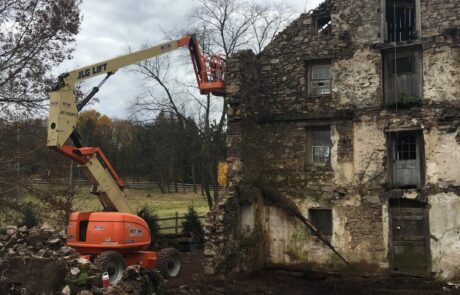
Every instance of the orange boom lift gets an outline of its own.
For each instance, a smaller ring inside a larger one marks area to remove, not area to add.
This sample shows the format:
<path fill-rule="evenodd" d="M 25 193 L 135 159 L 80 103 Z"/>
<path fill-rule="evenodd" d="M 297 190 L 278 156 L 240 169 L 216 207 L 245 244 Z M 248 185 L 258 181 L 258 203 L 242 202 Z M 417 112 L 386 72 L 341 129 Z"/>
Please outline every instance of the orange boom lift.
<path fill-rule="evenodd" d="M 67 245 L 76 249 L 79 253 L 92 261 L 104 272 L 109 272 L 111 284 L 116 284 L 121 278 L 122 272 L 127 265 L 139 264 L 146 269 L 158 269 L 165 275 L 171 277 L 177 276 L 181 269 L 180 253 L 173 249 L 166 249 L 158 253 L 147 250 L 152 241 L 147 223 L 141 218 L 135 215 L 128 203 L 123 190 L 125 185 L 99 147 L 84 147 L 76 128 L 78 114 L 110 76 L 119 69 L 162 54 L 184 47 L 189 49 L 198 86 L 201 94 L 208 95 L 223 96 L 225 87 L 223 79 L 224 61 L 218 56 L 206 57 L 202 55 L 198 42 L 194 35 L 186 35 L 181 39 L 164 43 L 159 45 L 74 70 L 60 75 L 50 94 L 47 147 L 77 162 L 92 184 L 91 193 L 98 197 L 104 208 L 104 212 L 75 212 L 71 214 L 67 230 Z M 75 97 L 75 83 L 95 77 L 103 74 L 107 75 L 78 105 Z M 65 144 L 70 138 L 74 145 Z"/>

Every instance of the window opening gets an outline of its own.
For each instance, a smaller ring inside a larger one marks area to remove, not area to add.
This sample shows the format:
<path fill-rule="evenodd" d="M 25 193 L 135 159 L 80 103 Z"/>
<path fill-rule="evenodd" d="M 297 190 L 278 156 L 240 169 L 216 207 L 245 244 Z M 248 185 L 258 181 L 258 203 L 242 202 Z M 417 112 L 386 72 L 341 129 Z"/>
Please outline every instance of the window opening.
<path fill-rule="evenodd" d="M 391 182 L 393 187 L 406 188 L 415 188 L 421 186 L 423 183 L 423 161 L 424 157 L 423 152 L 423 137 L 421 131 L 398 131 L 390 133 L 390 143 L 391 149 L 389 153 L 392 159 L 390 167 Z"/>
<path fill-rule="evenodd" d="M 414 135 L 399 135 L 396 139 L 396 160 L 413 160 L 417 159 L 416 146 L 416 136 Z"/>
<path fill-rule="evenodd" d="M 321 64 L 317 65 L 309 65 L 309 95 L 329 95 L 331 92 L 331 69 L 330 64 Z"/>
<path fill-rule="evenodd" d="M 396 50 L 396 46 L 394 50 L 383 51 L 384 94 L 385 100 L 385 105 L 391 108 L 408 108 L 421 103 L 421 70 L 422 66 L 420 49 L 417 47 L 407 48 Z"/>
<path fill-rule="evenodd" d="M 391 63 L 392 71 L 391 71 L 393 75 L 397 74 L 398 75 L 410 74 L 414 73 L 415 68 L 414 63 L 414 57 L 412 56 L 406 56 L 404 57 L 400 57 L 396 58 L 396 60 L 393 58 Z"/>
<path fill-rule="evenodd" d="M 312 161 L 314 163 L 325 163 L 329 162 L 330 158 L 331 141 L 330 138 L 330 129 L 323 129 L 321 130 L 312 130 L 311 134 L 312 140 L 311 138 L 312 147 L 311 145 Z"/>
<path fill-rule="evenodd" d="M 320 34 L 330 34 L 332 31 L 332 25 L 331 16 L 329 15 L 325 15 L 327 16 L 319 17 L 316 19 L 316 23 L 317 33 Z"/>
<path fill-rule="evenodd" d="M 386 0 L 386 13 L 387 35 L 387 41 L 393 42 L 397 42 L 409 40 L 416 39 L 416 23 L 415 4 L 415 0 Z"/>
<path fill-rule="evenodd" d="M 332 209 L 312 208 L 310 209 L 309 210 L 309 214 L 310 220 L 321 233 L 327 236 L 331 236 L 333 232 L 332 213 Z"/>

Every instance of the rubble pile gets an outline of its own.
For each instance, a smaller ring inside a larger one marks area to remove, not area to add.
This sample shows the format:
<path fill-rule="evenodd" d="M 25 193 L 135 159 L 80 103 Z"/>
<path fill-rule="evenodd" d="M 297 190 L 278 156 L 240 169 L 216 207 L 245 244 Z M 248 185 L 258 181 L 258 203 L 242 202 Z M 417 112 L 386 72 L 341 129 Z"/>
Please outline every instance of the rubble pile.
<path fill-rule="evenodd" d="M 27 228 L 28 227 L 7 226 L 0 229 L 0 294 L 61 294 L 62 287 L 66 285 L 68 289 L 68 294 L 75 294 L 81 290 L 90 289 L 94 286 L 98 286 L 100 279 L 100 272 L 88 261 L 79 257 L 74 249 L 65 245 L 65 233 L 45 224 L 41 227 Z"/>
<path fill-rule="evenodd" d="M 106 289 L 102 289 L 102 294 L 107 295 L 142 294 L 166 294 L 167 292 L 162 279 L 159 273 L 148 269 L 143 269 L 137 265 L 133 265 L 135 266 L 130 266 L 124 271 L 122 279 L 120 283 L 116 286 L 112 286 Z"/>
<path fill-rule="evenodd" d="M 160 284 L 161 278 L 152 271 L 143 270 L 136 266 L 131 266 L 125 271 L 122 281 L 116 286 L 105 289 L 101 288 L 101 272 L 89 261 L 79 257 L 78 253 L 72 248 L 65 245 L 65 232 L 57 230 L 47 225 L 39 227 L 29 228 L 25 227 L 9 226 L 0 228 L 0 294 L 16 295 L 41 294 L 87 295 L 118 294 L 154 294 L 154 288 Z"/>

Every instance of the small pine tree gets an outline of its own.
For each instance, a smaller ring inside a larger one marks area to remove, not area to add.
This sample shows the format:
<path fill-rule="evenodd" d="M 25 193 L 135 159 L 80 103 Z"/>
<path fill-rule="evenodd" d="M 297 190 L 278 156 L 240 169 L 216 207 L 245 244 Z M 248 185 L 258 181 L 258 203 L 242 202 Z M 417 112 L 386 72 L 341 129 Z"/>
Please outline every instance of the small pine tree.
<path fill-rule="evenodd" d="M 188 207 L 188 211 L 185 215 L 185 221 L 182 222 L 183 232 L 192 235 L 195 242 L 199 243 L 203 242 L 204 238 L 204 231 L 203 226 L 193 205 L 194 204 L 190 204 Z"/>
<path fill-rule="evenodd" d="M 23 213 L 23 225 L 25 225 L 29 228 L 39 225 L 40 221 L 36 211 L 31 207 L 33 206 L 28 206 L 24 208 Z"/>
<path fill-rule="evenodd" d="M 142 206 L 137 213 L 137 215 L 145 220 L 149 228 L 151 236 L 151 248 L 153 248 L 158 245 L 158 239 L 160 227 L 158 223 L 158 217 L 150 207 L 146 205 Z"/>

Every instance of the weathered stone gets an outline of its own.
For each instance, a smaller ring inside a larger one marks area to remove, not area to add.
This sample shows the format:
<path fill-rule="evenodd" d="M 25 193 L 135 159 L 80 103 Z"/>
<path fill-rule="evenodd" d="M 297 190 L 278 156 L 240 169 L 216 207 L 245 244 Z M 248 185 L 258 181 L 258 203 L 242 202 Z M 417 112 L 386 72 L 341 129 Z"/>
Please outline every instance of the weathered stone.
<path fill-rule="evenodd" d="M 71 295 L 71 290 L 69 286 L 67 285 L 62 289 L 61 294 L 66 295 Z"/>
<path fill-rule="evenodd" d="M 19 228 L 18 229 L 19 232 L 24 233 L 28 232 L 28 230 L 27 226 L 23 226 Z"/>
<path fill-rule="evenodd" d="M 56 237 L 57 238 L 50 238 L 46 243 L 50 245 L 54 245 L 59 243 L 61 241 L 60 239 Z"/>
<path fill-rule="evenodd" d="M 72 267 L 70 271 L 72 275 L 76 275 L 80 273 L 80 269 L 77 267 Z"/>
<path fill-rule="evenodd" d="M 75 254 L 76 254 L 76 250 L 73 248 L 66 246 L 62 246 L 64 247 L 61 247 L 59 251 L 64 255 Z"/>
<path fill-rule="evenodd" d="M 221 201 L 208 216 L 206 228 L 206 273 L 220 273 L 261 267 L 266 263 L 313 263 L 325 266 L 335 259 L 327 248 L 313 238 L 288 215 L 256 198 L 250 202 L 240 194 L 242 188 L 274 186 L 285 195 L 294 200 L 307 217 L 311 208 L 332 208 L 333 233 L 331 241 L 352 262 L 363 262 L 387 269 L 391 249 L 388 248 L 389 226 L 389 199 L 380 193 L 388 192 L 393 153 L 389 150 L 391 139 L 389 132 L 403 132 L 409 130 L 419 130 L 423 144 L 425 177 L 418 200 L 430 207 L 430 230 L 440 233 L 451 230 L 442 220 L 441 207 L 450 216 L 449 220 L 458 220 L 455 213 L 460 211 L 459 190 L 452 188 L 460 186 L 459 161 L 460 143 L 459 34 L 456 24 L 460 18 L 452 3 L 427 0 L 420 0 L 421 29 L 417 40 L 396 45 L 410 49 L 410 45 L 417 44 L 423 58 L 420 63 L 423 78 L 421 103 L 404 108 L 385 106 L 385 62 L 392 47 L 384 41 L 385 32 L 381 32 L 380 0 L 327 0 L 309 14 L 303 14 L 283 31 L 257 56 L 247 51 L 237 53 L 228 60 L 226 81 L 232 88 L 225 102 L 233 108 L 228 114 L 228 191 L 221 196 Z M 445 235 L 443 242 L 431 243 L 433 271 L 439 275 L 454 277 L 460 275 L 453 265 L 458 262 L 450 250 L 460 246 L 452 236 Z M 308 66 L 324 60 L 331 61 L 331 94 L 314 96 L 309 93 Z M 330 158 L 326 164 L 312 163 L 311 132 L 319 127 L 330 129 Z M 316 32 L 316 18 L 329 14 L 332 21 L 331 32 L 327 34 Z M 441 253 L 447 248 L 452 264 L 443 261 Z M 251 244 L 246 240 L 247 228 L 252 229 Z M 451 225 L 454 231 L 460 230 L 460 220 Z M 410 199 L 410 193 L 402 193 L 401 198 Z"/>

